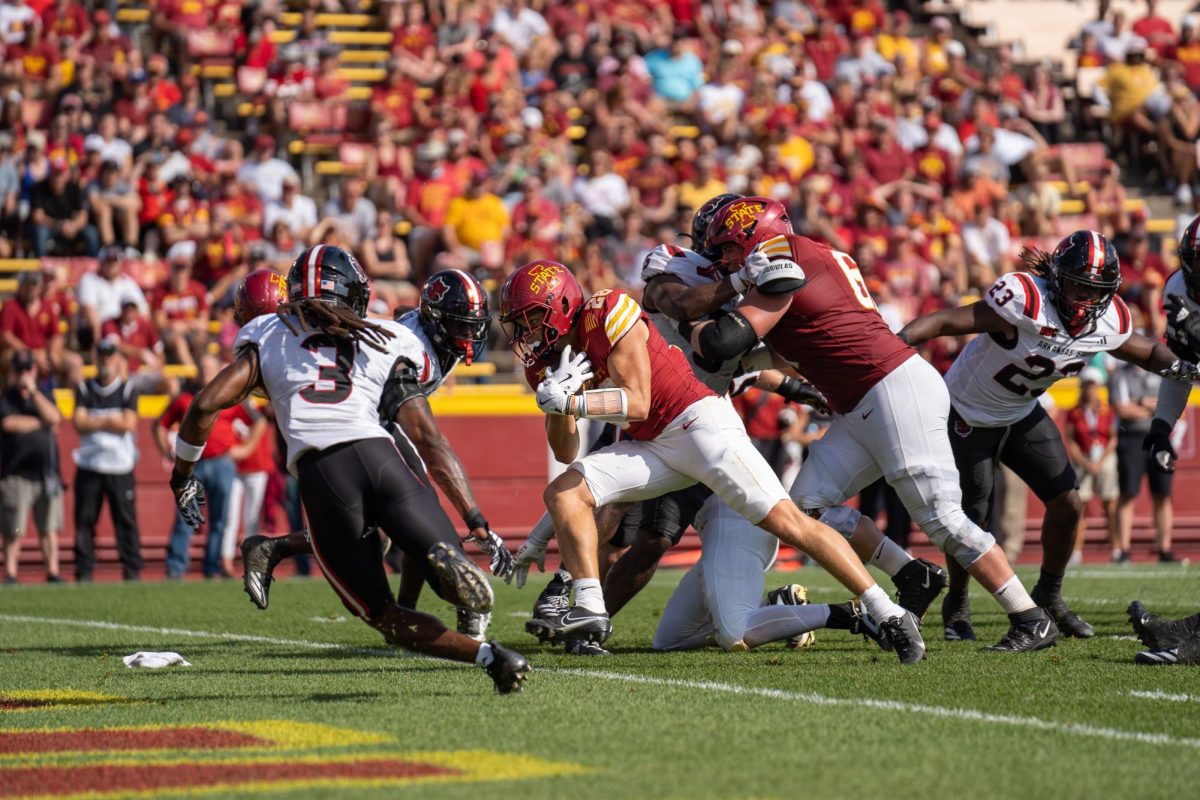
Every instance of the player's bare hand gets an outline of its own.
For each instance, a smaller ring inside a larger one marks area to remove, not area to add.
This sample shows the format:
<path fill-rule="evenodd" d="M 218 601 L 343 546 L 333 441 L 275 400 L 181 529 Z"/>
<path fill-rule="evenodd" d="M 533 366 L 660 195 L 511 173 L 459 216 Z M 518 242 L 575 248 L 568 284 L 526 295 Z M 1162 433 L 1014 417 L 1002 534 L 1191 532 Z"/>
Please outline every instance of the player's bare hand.
<path fill-rule="evenodd" d="M 188 526 L 194 529 L 199 528 L 205 521 L 203 510 L 207 503 L 206 493 L 202 484 L 193 476 L 183 476 L 173 472 L 170 481 L 170 486 L 174 494 L 177 508 L 181 518 Z"/>

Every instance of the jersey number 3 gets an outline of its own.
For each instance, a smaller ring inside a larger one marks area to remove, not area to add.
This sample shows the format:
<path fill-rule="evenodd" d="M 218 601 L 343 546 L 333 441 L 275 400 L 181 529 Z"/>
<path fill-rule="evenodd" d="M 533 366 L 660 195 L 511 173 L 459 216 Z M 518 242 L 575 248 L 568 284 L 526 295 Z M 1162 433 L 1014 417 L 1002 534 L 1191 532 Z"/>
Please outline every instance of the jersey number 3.
<path fill-rule="evenodd" d="M 354 364 L 355 350 L 353 343 L 335 339 L 327 334 L 317 334 L 304 339 L 302 346 L 315 354 L 318 362 L 318 375 L 317 380 L 300 390 L 299 396 L 307 402 L 318 404 L 337 404 L 348 398 L 353 390 L 350 374 Z"/>
<path fill-rule="evenodd" d="M 994 379 L 1008 390 L 1020 395 L 1028 394 L 1036 398 L 1045 392 L 1047 388 L 1035 388 L 1024 385 L 1015 379 L 1019 378 L 1034 381 L 1050 378 L 1057 368 L 1054 360 L 1038 355 L 1030 355 L 1023 360 L 1028 369 L 1023 368 L 1014 363 L 1007 364 L 994 375 Z M 1067 377 L 1079 373 L 1085 366 L 1084 361 L 1075 361 L 1064 365 L 1061 371 L 1061 377 Z"/>

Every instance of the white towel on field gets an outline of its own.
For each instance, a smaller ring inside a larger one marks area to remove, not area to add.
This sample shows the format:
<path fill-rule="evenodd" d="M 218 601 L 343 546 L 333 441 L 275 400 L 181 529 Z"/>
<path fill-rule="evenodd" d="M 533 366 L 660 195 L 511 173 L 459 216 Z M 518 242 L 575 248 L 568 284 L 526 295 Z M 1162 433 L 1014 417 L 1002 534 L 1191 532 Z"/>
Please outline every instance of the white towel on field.
<path fill-rule="evenodd" d="M 191 666 L 190 662 L 186 661 L 181 655 L 173 652 L 139 652 L 122 658 L 126 668 L 161 668 L 171 666 Z"/>

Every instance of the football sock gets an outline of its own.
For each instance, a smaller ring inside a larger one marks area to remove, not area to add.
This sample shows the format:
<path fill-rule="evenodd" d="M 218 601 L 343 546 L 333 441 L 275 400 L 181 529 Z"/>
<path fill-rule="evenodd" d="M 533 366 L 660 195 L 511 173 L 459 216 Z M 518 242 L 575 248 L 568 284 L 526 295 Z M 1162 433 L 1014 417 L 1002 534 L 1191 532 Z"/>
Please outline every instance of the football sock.
<path fill-rule="evenodd" d="M 1018 577 L 1014 575 L 992 594 L 1007 614 L 1013 614 L 1026 611 L 1036 606 L 1029 594 L 1021 583 Z"/>
<path fill-rule="evenodd" d="M 869 615 L 875 620 L 880 622 L 904 615 L 905 610 L 890 599 L 878 584 L 874 584 L 861 595 L 860 600 Z"/>
<path fill-rule="evenodd" d="M 1063 579 L 1063 575 L 1054 575 L 1048 572 L 1043 568 L 1040 573 L 1037 586 L 1043 590 L 1054 596 L 1060 595 Z"/>
<path fill-rule="evenodd" d="M 742 640 L 747 647 L 753 648 L 766 643 L 787 639 L 825 626 L 830 617 L 830 607 L 823 604 L 806 604 L 797 606 L 781 605 L 765 606 L 752 611 L 748 618 Z"/>
<path fill-rule="evenodd" d="M 555 571 L 555 576 L 565 583 L 569 583 L 572 581 L 572 577 L 570 573 L 564 568 L 561 567 Z"/>
<path fill-rule="evenodd" d="M 494 656 L 490 643 L 482 643 L 476 657 L 475 662 L 478 666 L 486 668 L 493 662 Z"/>
<path fill-rule="evenodd" d="M 871 558 L 869 563 L 886 573 L 889 577 L 893 577 L 905 566 L 912 561 L 913 557 L 891 539 L 884 538 Z"/>
<path fill-rule="evenodd" d="M 598 578 L 589 578 L 575 580 L 575 604 L 593 613 L 607 613 L 600 582 Z"/>

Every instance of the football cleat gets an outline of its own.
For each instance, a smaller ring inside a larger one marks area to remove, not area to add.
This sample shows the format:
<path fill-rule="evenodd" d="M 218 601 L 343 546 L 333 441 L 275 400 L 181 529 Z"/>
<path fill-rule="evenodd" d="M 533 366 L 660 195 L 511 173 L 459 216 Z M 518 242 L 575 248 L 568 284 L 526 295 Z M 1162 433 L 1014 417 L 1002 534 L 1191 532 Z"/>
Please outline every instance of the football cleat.
<path fill-rule="evenodd" d="M 892 578 L 897 590 L 897 603 L 915 615 L 919 620 L 923 618 L 928 608 L 948 584 L 947 574 L 942 568 L 931 562 L 924 559 L 913 559 Z"/>
<path fill-rule="evenodd" d="M 288 555 L 282 541 L 287 537 L 270 537 L 257 535 L 248 537 L 241 542 L 240 547 L 243 565 L 243 580 L 244 590 L 256 607 L 262 610 L 267 609 L 269 602 L 269 589 L 273 579 L 273 569 Z"/>
<path fill-rule="evenodd" d="M 976 641 L 976 636 L 971 623 L 971 614 L 969 596 L 965 593 L 950 592 L 943 598 L 941 611 L 943 622 L 943 635 L 945 641 Z"/>
<path fill-rule="evenodd" d="M 487 629 L 491 621 L 491 614 L 474 612 L 464 608 L 456 608 L 457 620 L 457 632 L 475 640 L 481 642 L 485 641 Z"/>
<path fill-rule="evenodd" d="M 1093 626 L 1084 620 L 1069 608 L 1060 594 L 1056 592 L 1052 593 L 1043 590 L 1040 585 L 1035 587 L 1031 593 L 1031 597 L 1036 604 L 1046 610 L 1052 618 L 1063 636 L 1079 638 L 1092 638 L 1095 633 Z"/>
<path fill-rule="evenodd" d="M 427 557 L 437 576 L 440 584 L 439 595 L 461 608 L 480 613 L 487 613 L 491 611 L 494 601 L 494 595 L 491 586 L 482 570 L 473 563 L 459 548 L 438 541 L 430 548 Z"/>
<path fill-rule="evenodd" d="M 1026 611 L 1008 615 L 1011 625 L 1009 630 L 1001 640 L 994 645 L 987 647 L 984 651 L 1017 653 L 1033 651 L 1055 646 L 1059 637 L 1059 631 L 1054 621 L 1046 610 L 1039 607 Z"/>
<path fill-rule="evenodd" d="M 1139 652 L 1135 657 L 1135 664 L 1149 665 L 1200 664 L 1200 637 L 1193 636 L 1172 647 Z"/>
<path fill-rule="evenodd" d="M 807 587 L 799 584 L 789 584 L 768 593 L 766 597 L 767 605 L 805 605 L 809 604 Z M 816 641 L 815 633 L 810 631 L 787 639 L 785 643 L 789 649 L 799 649 L 812 646 Z"/>
<path fill-rule="evenodd" d="M 527 632 L 538 637 L 540 642 L 551 640 L 550 627 L 543 623 L 547 620 L 554 619 L 564 614 L 570 607 L 571 581 L 565 581 L 556 573 L 535 601 L 532 614 L 532 619 L 524 624 Z"/>
<path fill-rule="evenodd" d="M 920 632 L 920 622 L 912 612 L 906 611 L 903 615 L 880 622 L 878 626 L 881 647 L 886 643 L 885 650 L 894 650 L 902 664 L 913 664 L 925 659 L 926 647 Z"/>
<path fill-rule="evenodd" d="M 603 648 L 597 643 L 583 639 L 576 639 L 565 642 L 565 653 L 569 655 L 582 656 L 588 657 L 593 656 L 608 656 L 612 654 Z"/>
<path fill-rule="evenodd" d="M 555 643 L 562 641 L 581 639 L 598 644 L 603 644 L 611 634 L 611 622 L 608 614 L 592 612 L 579 606 L 573 606 L 562 614 L 531 620 L 526 623 L 526 630 L 538 637 L 539 641 L 548 641 Z"/>
<path fill-rule="evenodd" d="M 493 680 L 496 689 L 500 694 L 520 693 L 531 669 L 527 660 L 520 654 L 501 645 L 494 640 L 490 643 L 493 659 L 484 669 Z"/>
<path fill-rule="evenodd" d="M 1179 620 L 1169 620 L 1147 611 L 1140 601 L 1135 601 L 1127 608 L 1127 613 L 1134 630 L 1142 644 L 1152 650 L 1163 650 L 1176 648 L 1189 639 L 1200 634 L 1200 614 Z"/>

